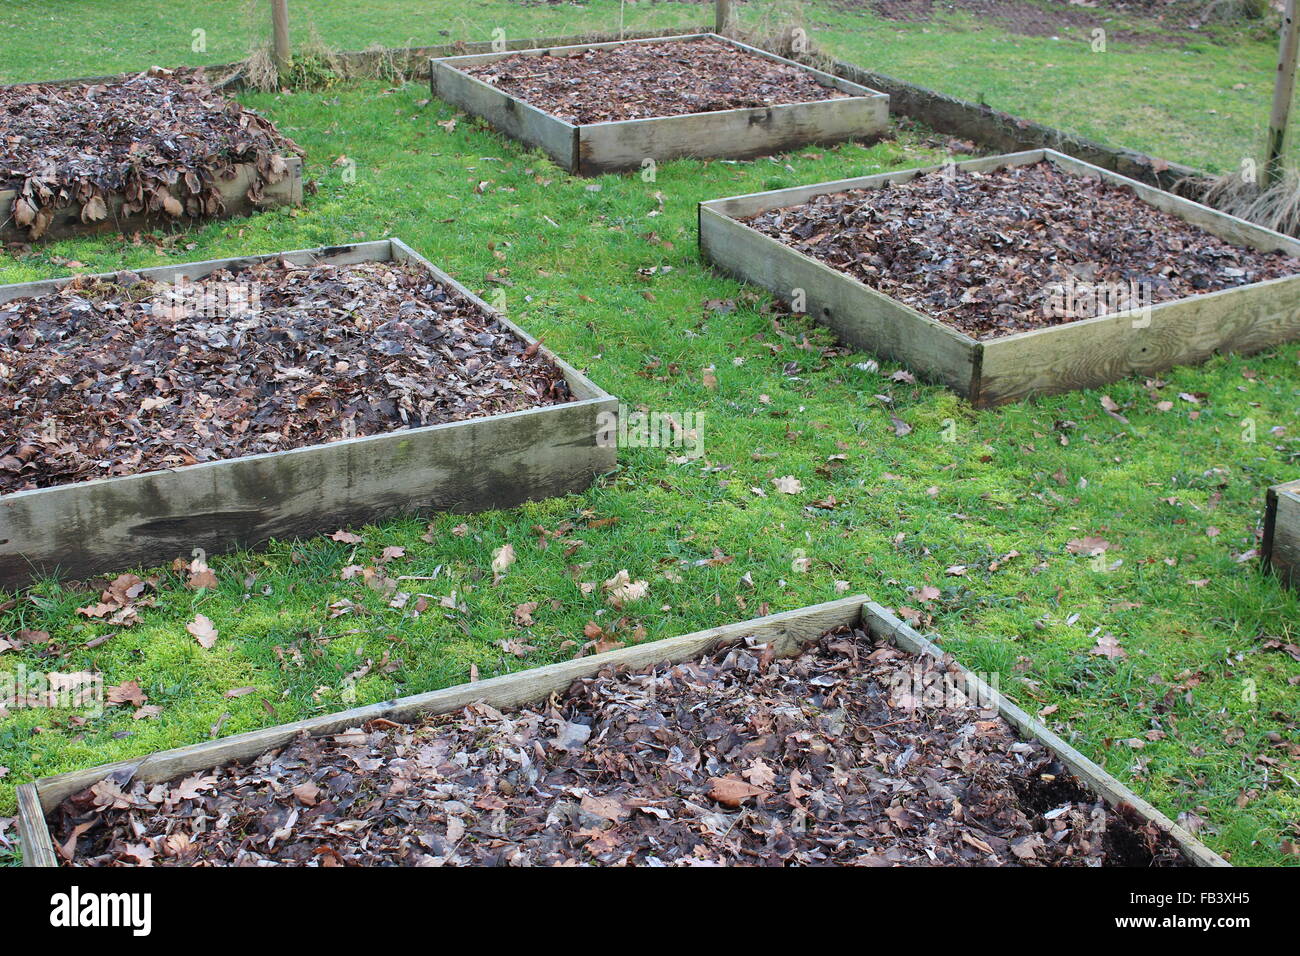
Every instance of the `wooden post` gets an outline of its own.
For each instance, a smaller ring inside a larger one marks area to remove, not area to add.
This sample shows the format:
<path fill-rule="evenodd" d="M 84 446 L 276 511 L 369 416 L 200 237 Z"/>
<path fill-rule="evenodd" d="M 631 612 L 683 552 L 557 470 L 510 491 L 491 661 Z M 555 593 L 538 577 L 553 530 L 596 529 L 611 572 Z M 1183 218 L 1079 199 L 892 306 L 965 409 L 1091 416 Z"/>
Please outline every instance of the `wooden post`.
<path fill-rule="evenodd" d="M 731 9 L 731 0 L 715 0 L 715 33 L 719 35 L 726 35 L 730 29 Z"/>
<path fill-rule="evenodd" d="M 1264 173 L 1264 188 L 1272 185 L 1280 177 L 1282 166 L 1282 153 L 1289 114 L 1294 93 L 1297 53 L 1300 48 L 1300 26 L 1297 22 L 1297 0 L 1285 0 L 1282 24 L 1276 82 L 1269 124 L 1267 157 Z"/>
<path fill-rule="evenodd" d="M 273 38 L 273 57 L 281 82 L 287 80 L 291 65 L 291 49 L 287 0 L 272 0 Z"/>

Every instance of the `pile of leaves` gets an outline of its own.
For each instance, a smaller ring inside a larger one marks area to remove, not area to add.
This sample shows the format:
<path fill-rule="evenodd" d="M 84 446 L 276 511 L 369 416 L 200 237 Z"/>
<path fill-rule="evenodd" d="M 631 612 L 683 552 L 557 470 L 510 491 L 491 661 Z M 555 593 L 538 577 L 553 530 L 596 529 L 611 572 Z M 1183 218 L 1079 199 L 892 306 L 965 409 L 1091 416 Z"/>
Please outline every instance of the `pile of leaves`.
<path fill-rule="evenodd" d="M 497 319 L 419 267 L 388 262 L 304 267 L 277 260 L 237 272 L 219 271 L 186 286 L 158 283 L 124 271 L 109 279 L 82 276 L 50 294 L 0 303 L 0 493 L 233 458 L 567 402 L 572 398 L 560 368 Z"/>
<path fill-rule="evenodd" d="M 673 42 L 631 43 L 565 56 L 535 56 L 513 55 L 465 68 L 465 72 L 565 121 L 576 124 L 658 117 L 816 101 L 843 97 L 848 95 L 819 83 L 808 71 L 778 63 L 713 40 L 686 40 Z"/>
<path fill-rule="evenodd" d="M 1235 246 L 1140 199 L 1132 189 L 1064 171 L 1047 162 L 981 173 L 951 168 L 922 175 L 904 184 L 821 195 L 804 204 L 764 212 L 746 220 L 751 226 L 962 332 L 983 340 L 1103 314 L 1104 310 L 1074 316 L 1053 314 L 1051 298 L 1067 282 L 1145 289 L 1143 306 L 1300 273 L 1300 259 Z"/>
<path fill-rule="evenodd" d="M 224 210 L 218 183 L 230 177 L 236 164 L 254 164 L 259 176 L 249 191 L 249 199 L 260 203 L 265 185 L 277 183 L 289 173 L 284 153 L 301 151 L 269 122 L 212 89 L 198 74 L 185 78 L 157 69 L 125 81 L 65 86 L 36 84 L 0 87 L 0 190 L 18 190 L 11 217 L 33 240 L 43 236 L 57 209 L 78 205 L 82 222 L 92 223 L 109 218 L 111 196 L 123 196 L 122 216 L 145 212 L 167 218 L 215 216 Z"/>
<path fill-rule="evenodd" d="M 168 783 L 144 784 L 124 770 L 65 800 L 52 814 L 53 835 L 64 859 L 82 865 L 618 865 L 896 865 L 1182 865 L 1182 855 L 1155 827 L 1124 820 L 1079 786 L 1040 744 L 1019 741 L 1008 724 L 969 701 L 944 698 L 940 706 L 920 705 L 908 689 L 942 674 L 943 664 L 874 642 L 864 632 L 841 629 L 826 635 L 795 659 L 777 660 L 768 646 L 742 642 L 694 661 L 632 673 L 609 670 L 579 681 L 547 707 L 502 713 L 482 703 L 412 726 L 380 719 L 328 738 L 301 737 L 279 751 Z"/>

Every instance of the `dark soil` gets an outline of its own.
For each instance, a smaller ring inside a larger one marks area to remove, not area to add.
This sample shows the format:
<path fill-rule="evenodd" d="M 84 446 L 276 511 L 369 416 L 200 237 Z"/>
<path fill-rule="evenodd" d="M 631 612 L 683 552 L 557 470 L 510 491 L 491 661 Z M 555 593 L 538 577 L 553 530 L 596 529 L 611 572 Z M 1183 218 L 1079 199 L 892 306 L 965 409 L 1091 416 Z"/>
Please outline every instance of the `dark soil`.
<path fill-rule="evenodd" d="M 575 56 L 510 56 L 468 68 L 465 72 L 572 124 L 647 118 L 825 100 L 847 96 L 837 90 L 820 85 L 807 71 L 769 61 L 711 39 L 667 42 L 633 42 L 617 47 L 591 50 Z"/>
<path fill-rule="evenodd" d="M 985 173 L 928 173 L 902 185 L 824 195 L 805 204 L 770 211 L 746 220 L 751 226 L 972 337 L 986 339 L 1122 310 L 1100 309 L 1064 316 L 1050 306 L 1066 283 L 1132 288 L 1137 282 L 1143 306 L 1300 273 L 1300 259 L 1237 247 L 1143 201 L 1131 189 L 1068 173 L 1046 162 Z"/>
<path fill-rule="evenodd" d="M 185 287 L 146 281 L 127 271 L 110 280 L 80 278 L 53 294 L 0 303 L 0 494 L 293 448 L 565 402 L 572 399 L 560 369 L 497 320 L 419 268 L 391 263 L 304 267 L 277 262 L 235 273 L 222 271 Z"/>
<path fill-rule="evenodd" d="M 289 173 L 283 154 L 301 151 L 264 119 L 211 89 L 199 75 L 182 79 L 165 71 L 120 82 L 70 86 L 32 85 L 0 87 L 0 189 L 19 190 L 12 218 L 34 239 L 42 237 L 56 209 L 79 205 L 83 222 L 107 219 L 110 193 L 125 195 L 124 215 L 146 211 L 164 218 L 213 216 L 223 211 L 218 184 L 238 164 L 255 164 L 260 176 L 249 197 L 259 201 L 264 185 L 280 181 Z"/>
<path fill-rule="evenodd" d="M 80 865 L 765 865 L 1186 865 L 1176 846 L 1152 825 L 1127 821 L 1079 786 L 1040 744 L 1020 741 L 1008 724 L 963 698 L 928 695 L 946 676 L 940 663 L 873 642 L 862 632 L 843 629 L 826 635 L 795 660 L 774 660 L 766 646 L 735 645 L 693 662 L 632 673 L 607 671 L 576 683 L 550 706 L 502 713 L 480 704 L 412 726 L 380 720 L 326 739 L 300 738 L 282 750 L 168 783 L 145 785 L 121 773 L 71 797 L 52 812 L 53 834 L 64 858 Z"/>

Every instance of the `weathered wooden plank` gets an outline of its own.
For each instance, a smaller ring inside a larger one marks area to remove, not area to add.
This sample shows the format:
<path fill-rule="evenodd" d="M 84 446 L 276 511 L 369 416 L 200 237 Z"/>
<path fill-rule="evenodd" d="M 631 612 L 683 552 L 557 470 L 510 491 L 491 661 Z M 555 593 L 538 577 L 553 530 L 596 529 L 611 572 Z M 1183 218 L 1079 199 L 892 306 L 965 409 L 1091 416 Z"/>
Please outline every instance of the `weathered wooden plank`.
<path fill-rule="evenodd" d="M 1300 591 L 1300 479 L 1270 488 L 1267 497 L 1262 556 L 1265 567 L 1275 572 L 1283 582 Z"/>
<path fill-rule="evenodd" d="M 700 206 L 699 241 L 704 256 L 717 267 L 739 279 L 764 287 L 788 303 L 802 296 L 803 310 L 818 322 L 834 330 L 845 344 L 903 363 L 917 373 L 945 384 L 963 396 L 971 393 L 978 376 L 978 347 L 974 340 L 820 262 L 717 211 L 708 203 Z"/>
<path fill-rule="evenodd" d="M 385 239 L 354 244 L 279 252 L 166 265 L 134 270 L 142 278 L 162 283 L 174 282 L 182 277 L 189 281 L 195 281 L 220 270 L 241 270 L 274 260 L 282 260 L 297 265 L 309 266 L 326 262 L 337 265 L 355 264 L 370 261 L 386 261 L 391 257 L 392 241 Z M 66 276 L 15 284 L 0 285 L 0 304 L 16 298 L 40 296 L 55 292 L 76 276 Z M 88 274 L 89 278 L 113 278 L 117 273 Z"/>
<path fill-rule="evenodd" d="M 700 244 L 705 256 L 730 274 L 765 287 L 788 300 L 796 286 L 807 291 L 810 314 L 834 328 L 848 344 L 898 360 L 968 398 L 978 408 L 1040 395 L 1101 386 L 1134 374 L 1151 374 L 1177 365 L 1196 364 L 1219 352 L 1254 353 L 1300 337 L 1300 277 L 1287 277 L 1155 305 L 1146 313 L 1124 313 L 1082 320 L 978 342 L 737 221 L 773 209 L 801 204 L 821 195 L 902 183 L 944 167 L 931 166 L 708 201 L 700 207 Z M 959 170 L 978 172 L 1047 160 L 1071 172 L 1133 188 L 1142 199 L 1236 244 L 1300 255 L 1300 242 L 1047 148 L 956 163 Z M 869 319 L 860 322 L 855 311 L 865 311 Z"/>
<path fill-rule="evenodd" d="M 82 223 L 80 206 L 70 206 L 56 211 L 41 241 L 107 233 L 185 227 L 206 221 L 205 216 L 198 219 L 141 213 L 126 216 L 121 212 L 126 198 L 118 192 L 107 196 L 108 218 L 98 222 Z M 233 178 L 219 180 L 217 185 L 222 197 L 225 209 L 220 218 L 248 215 L 258 210 L 284 205 L 300 205 L 302 201 L 302 159 L 293 155 L 285 157 L 288 168 L 286 176 L 277 183 L 264 185 L 262 204 L 255 204 L 247 197 L 247 191 L 259 177 L 254 164 L 240 164 L 233 167 Z M 13 206 L 17 190 L 0 190 L 0 243 L 31 242 L 28 232 L 13 223 Z"/>
<path fill-rule="evenodd" d="M 1162 813 L 1026 712 L 967 669 L 959 666 L 968 694 L 974 699 L 992 704 L 1001 716 L 1016 728 L 1023 737 L 1037 740 L 1059 757 L 1081 781 L 1091 788 L 1112 807 L 1128 806 L 1167 833 L 1196 866 L 1216 867 L 1229 866 L 1227 862 Z M 942 649 L 907 625 L 886 608 L 874 602 L 867 602 L 862 609 L 863 621 L 872 635 L 891 640 L 904 650 L 942 660 L 947 656 Z"/>
<path fill-rule="evenodd" d="M 1300 337 L 1300 275 L 1186 298 L 1153 306 L 1148 313 L 1123 313 L 1081 320 L 982 342 L 982 373 L 974 405 L 991 406 L 1028 397 L 1102 386 L 1134 374 L 1152 374 L 1175 366 L 1197 364 L 1222 351 L 1248 355 Z"/>
<path fill-rule="evenodd" d="M 880 135 L 888 123 L 887 101 L 877 98 L 854 97 L 824 101 L 590 124 L 578 127 L 578 171 L 585 175 L 639 168 L 647 158 L 657 163 L 683 157 L 744 159 L 784 152 L 813 144 L 825 145 Z"/>
<path fill-rule="evenodd" d="M 433 95 L 487 121 L 490 125 L 509 136 L 542 150 L 561 168 L 572 171 L 577 167 L 577 131 L 576 127 L 456 68 L 455 64 L 466 59 L 479 61 L 483 56 L 445 60 L 431 60 L 430 65 Z"/>
<path fill-rule="evenodd" d="M 213 554 L 410 513 L 487 510 L 584 490 L 597 475 L 613 469 L 617 450 L 597 443 L 601 412 L 614 413 L 618 402 L 567 365 L 562 365 L 577 402 L 161 471 L 0 495 L 0 586 L 20 586 L 38 573 L 55 572 L 79 577 L 137 565 L 156 566 L 199 547 Z M 365 261 L 357 257 L 417 259 L 441 281 L 458 289 L 487 311 L 490 307 L 400 243 L 384 243 L 340 248 L 337 259 L 318 249 L 283 254 L 294 262 Z M 168 267 L 164 273 L 200 277 L 224 264 L 250 262 L 244 259 Z M 502 317 L 526 342 L 535 340 Z M 0 289 L 0 302 L 12 296 Z"/>
<path fill-rule="evenodd" d="M 774 209 L 803 204 L 819 196 L 860 189 L 870 189 L 909 182 L 919 176 L 943 169 L 943 165 L 927 165 L 838 180 L 715 199 L 703 202 L 702 206 L 734 219 L 743 219 Z M 982 157 L 955 164 L 957 168 L 967 171 L 984 172 L 994 169 L 1035 163 L 1044 159 L 1045 151 L 1041 149 L 994 157 Z"/>
<path fill-rule="evenodd" d="M 886 609 L 860 595 L 818 605 L 498 677 L 484 681 L 375 704 L 96 767 L 48 777 L 26 785 L 28 796 L 20 801 L 20 830 L 25 844 L 24 863 L 34 866 L 57 866 L 45 817 L 68 797 L 113 774 L 147 783 L 165 781 L 234 761 L 246 761 L 287 744 L 302 733 L 318 736 L 341 732 L 379 718 L 402 722 L 455 711 L 479 701 L 501 709 L 536 703 L 567 689 L 574 682 L 608 668 L 636 669 L 691 660 L 718 647 L 748 639 L 757 644 L 771 644 L 778 655 L 791 656 L 828 631 L 841 626 L 865 626 L 874 637 L 891 640 L 908 651 L 943 658 L 943 651 L 903 623 Z M 1112 806 L 1126 805 L 1168 831 L 1189 858 L 1201 866 L 1225 866 L 1226 862 L 1014 704 L 965 671 L 969 691 L 983 701 L 990 701 L 1023 735 L 1040 740 Z"/>
<path fill-rule="evenodd" d="M 126 773 L 145 782 L 156 782 L 234 761 L 247 760 L 288 743 L 302 732 L 317 736 L 340 732 L 378 718 L 401 721 L 456 711 L 479 700 L 499 709 L 538 702 L 567 689 L 574 681 L 593 675 L 607 667 L 637 669 L 664 663 L 678 663 L 705 654 L 715 647 L 752 637 L 756 643 L 771 643 L 778 654 L 786 656 L 797 654 L 804 644 L 839 626 L 858 624 L 863 598 L 852 597 L 559 663 L 426 693 L 387 701 L 105 765 L 44 778 L 32 784 L 39 798 L 34 811 L 23 814 L 33 826 L 67 797 L 113 774 Z"/>
<path fill-rule="evenodd" d="M 875 137 L 885 130 L 888 120 L 888 96 L 766 51 L 710 34 L 693 34 L 662 38 L 650 38 L 434 59 L 430 65 L 434 94 L 484 119 L 507 134 L 545 151 L 560 167 L 583 175 L 639 168 L 647 158 L 658 162 L 680 157 L 711 158 L 746 158 L 780 152 L 805 145 Z M 485 64 L 506 56 L 574 56 L 591 49 L 611 48 L 632 43 L 660 43 L 709 38 L 809 73 L 822 84 L 850 94 L 849 98 L 796 104 L 580 125 L 569 124 L 461 71 L 465 67 Z"/>
<path fill-rule="evenodd" d="M 16 789 L 17 815 L 16 819 L 19 838 L 23 851 L 24 866 L 35 867 L 53 867 L 58 865 L 58 860 L 41 805 L 37 786 L 33 784 L 19 784 Z"/>

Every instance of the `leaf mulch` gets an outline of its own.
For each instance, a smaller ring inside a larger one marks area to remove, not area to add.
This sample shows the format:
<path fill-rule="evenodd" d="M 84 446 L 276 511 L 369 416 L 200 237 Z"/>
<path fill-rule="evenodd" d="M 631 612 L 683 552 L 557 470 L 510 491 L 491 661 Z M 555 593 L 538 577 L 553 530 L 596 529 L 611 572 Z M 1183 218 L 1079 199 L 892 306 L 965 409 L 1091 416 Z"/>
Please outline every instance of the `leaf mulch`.
<path fill-rule="evenodd" d="M 574 124 L 648 118 L 806 102 L 845 97 L 843 92 L 820 85 L 807 71 L 773 62 L 711 39 L 648 43 L 633 42 L 622 46 L 590 50 L 573 56 L 533 56 L 513 55 L 462 69 L 467 73 L 550 114 Z"/>
<path fill-rule="evenodd" d="M 944 667 L 844 628 L 825 635 L 796 659 L 774 660 L 768 647 L 739 644 L 685 664 L 618 673 L 610 669 L 578 682 L 543 708 L 502 713 L 482 703 L 411 726 L 379 719 L 328 738 L 300 737 L 281 750 L 167 783 L 134 783 L 124 770 L 67 799 L 51 814 L 52 832 L 63 858 L 81 865 L 571 865 L 846 864 L 869 865 L 1183 865 L 1180 851 L 1152 826 L 1124 820 L 1079 786 L 1042 745 L 1020 741 L 1006 722 L 961 699 L 925 707 L 906 697 L 912 672 L 925 687 Z"/>
<path fill-rule="evenodd" d="M 289 173 L 284 154 L 302 151 L 266 120 L 213 90 L 199 74 L 184 78 L 162 69 L 124 81 L 66 86 L 38 84 L 0 87 L 0 189 L 17 189 L 12 220 L 34 240 L 43 236 L 56 210 L 75 204 L 84 223 L 108 219 L 112 195 L 124 196 L 123 216 L 146 211 L 165 219 L 216 216 L 224 210 L 218 184 L 232 175 L 236 164 L 254 164 L 260 176 L 248 193 L 253 202 L 261 202 L 264 186 L 280 181 Z"/>
<path fill-rule="evenodd" d="M 955 170 L 925 174 L 903 184 L 822 195 L 804 204 L 764 212 L 745 220 L 749 225 L 974 338 L 987 339 L 1071 321 L 1047 307 L 1062 283 L 1145 285 L 1149 305 L 1300 273 L 1300 259 L 1238 247 L 1141 200 L 1132 189 L 1064 171 L 1047 162 L 980 173 Z"/>
<path fill-rule="evenodd" d="M 128 271 L 111 278 L 79 277 L 52 294 L 0 303 L 0 493 L 251 455 L 567 402 L 572 398 L 560 368 L 501 322 L 418 267 L 387 262 L 303 267 L 277 260 L 238 272 L 219 271 L 185 287 L 145 280 Z"/>

